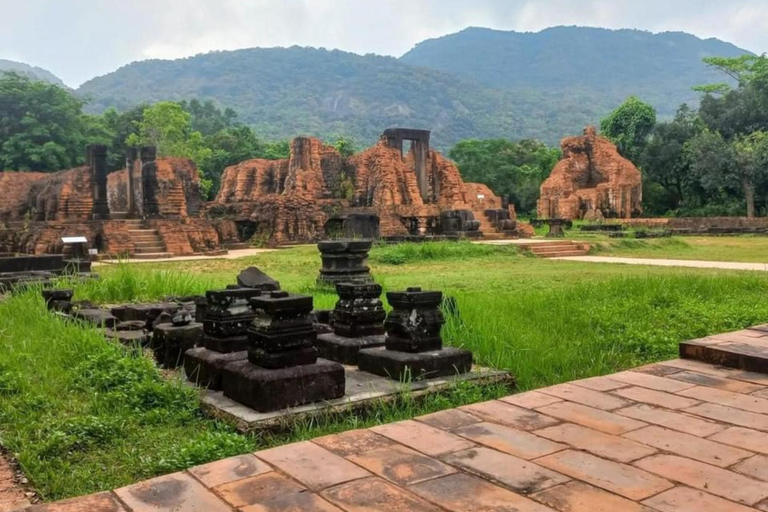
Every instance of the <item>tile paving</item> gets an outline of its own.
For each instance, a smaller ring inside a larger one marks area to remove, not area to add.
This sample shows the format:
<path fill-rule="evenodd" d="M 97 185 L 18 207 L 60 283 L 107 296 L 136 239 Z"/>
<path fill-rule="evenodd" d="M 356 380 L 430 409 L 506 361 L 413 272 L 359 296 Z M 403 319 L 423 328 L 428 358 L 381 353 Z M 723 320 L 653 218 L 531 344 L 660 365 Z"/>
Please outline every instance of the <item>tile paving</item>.
<path fill-rule="evenodd" d="M 707 363 L 688 359 L 672 360 L 609 376 L 586 379 L 369 429 L 355 430 L 210 463 L 106 493 L 32 507 L 27 512 L 259 511 L 264 512 L 311 511 L 516 512 L 683 512 L 705 510 L 724 512 L 768 511 L 768 376 L 753 370 L 768 366 L 768 329 L 764 326 L 685 345 L 680 351 L 687 358 L 702 354 Z M 736 368 L 711 365 L 714 359 Z"/>

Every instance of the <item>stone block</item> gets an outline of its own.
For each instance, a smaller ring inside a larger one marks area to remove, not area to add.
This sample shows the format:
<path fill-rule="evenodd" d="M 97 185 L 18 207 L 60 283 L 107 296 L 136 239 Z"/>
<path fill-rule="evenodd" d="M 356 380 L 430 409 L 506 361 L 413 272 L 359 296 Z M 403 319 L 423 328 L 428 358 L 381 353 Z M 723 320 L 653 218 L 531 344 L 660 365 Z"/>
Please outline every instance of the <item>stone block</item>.
<path fill-rule="evenodd" d="M 237 352 L 247 350 L 248 346 L 248 338 L 246 334 L 236 336 L 222 337 L 211 336 L 204 333 L 202 341 L 203 346 L 209 350 L 222 353 L 226 353 Z"/>
<path fill-rule="evenodd" d="M 322 358 L 338 362 L 345 365 L 357 365 L 358 354 L 361 349 L 380 347 L 384 346 L 384 335 L 365 336 L 356 338 L 350 338 L 331 333 L 317 335 L 316 345 Z"/>
<path fill-rule="evenodd" d="M 158 325 L 153 332 L 153 339 L 152 344 L 157 362 L 166 368 L 176 368 L 184 364 L 184 353 L 188 350 L 199 346 L 202 342 L 203 332 L 203 328 L 202 324 L 196 323 L 191 323 L 183 326 L 177 326 L 170 324 L 166 324 Z"/>
<path fill-rule="evenodd" d="M 105 310 L 97 309 L 84 308 L 82 309 L 78 309 L 72 312 L 73 317 L 88 323 L 94 326 L 99 327 L 114 328 L 119 322 L 119 320 L 109 312 Z"/>
<path fill-rule="evenodd" d="M 408 379 L 414 380 L 444 376 L 450 376 L 470 372 L 472 363 L 472 354 L 468 351 L 451 347 L 446 347 L 442 349 L 416 353 L 388 350 L 384 348 L 373 348 L 360 350 L 358 354 L 358 366 L 360 370 L 400 381 Z"/>
<path fill-rule="evenodd" d="M 247 351 L 243 351 L 227 353 L 222 353 L 210 350 L 204 347 L 200 347 L 187 350 L 184 355 L 184 370 L 188 380 L 199 386 L 214 390 L 222 390 L 222 374 L 224 367 L 231 363 L 241 361 L 247 362 Z"/>

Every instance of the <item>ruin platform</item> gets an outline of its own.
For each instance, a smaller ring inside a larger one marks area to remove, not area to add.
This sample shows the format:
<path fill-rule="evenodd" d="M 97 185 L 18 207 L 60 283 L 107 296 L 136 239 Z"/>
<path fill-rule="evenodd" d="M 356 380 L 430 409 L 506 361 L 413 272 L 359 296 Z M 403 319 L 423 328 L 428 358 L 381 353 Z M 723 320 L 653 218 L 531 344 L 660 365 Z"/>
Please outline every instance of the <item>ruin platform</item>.
<path fill-rule="evenodd" d="M 357 365 L 358 353 L 363 349 L 380 347 L 384 346 L 385 340 L 385 335 L 378 335 L 354 338 L 350 338 L 337 335 L 333 333 L 326 333 L 317 336 L 316 346 L 320 352 L 320 357 L 341 363 L 347 365 Z"/>
<path fill-rule="evenodd" d="M 290 421 L 308 419 L 333 414 L 341 414 L 364 410 L 385 402 L 395 400 L 403 392 L 408 392 L 410 396 L 417 399 L 428 393 L 446 391 L 458 382 L 472 382 L 483 385 L 502 384 L 512 390 L 515 385 L 515 377 L 508 372 L 495 370 L 474 366 L 469 373 L 405 383 L 396 382 L 387 378 L 360 371 L 356 366 L 344 366 L 345 374 L 345 395 L 341 398 L 299 406 L 294 408 L 263 413 L 259 412 L 224 396 L 221 391 L 203 390 L 202 407 L 207 414 L 233 422 L 241 432 L 261 430 L 280 430 Z"/>
<path fill-rule="evenodd" d="M 184 370 L 187 377 L 190 382 L 199 386 L 213 390 L 222 390 L 222 373 L 225 366 L 231 363 L 239 361 L 247 361 L 248 355 L 246 350 L 228 353 L 224 353 L 211 350 L 204 347 L 200 347 L 186 351 L 184 358 Z"/>
<path fill-rule="evenodd" d="M 358 363 L 360 370 L 397 380 L 420 379 L 454 375 L 468 372 L 472 365 L 472 355 L 469 351 L 451 347 L 445 347 L 441 349 L 423 352 L 404 352 L 382 348 L 377 348 L 361 350 L 358 356 Z"/>

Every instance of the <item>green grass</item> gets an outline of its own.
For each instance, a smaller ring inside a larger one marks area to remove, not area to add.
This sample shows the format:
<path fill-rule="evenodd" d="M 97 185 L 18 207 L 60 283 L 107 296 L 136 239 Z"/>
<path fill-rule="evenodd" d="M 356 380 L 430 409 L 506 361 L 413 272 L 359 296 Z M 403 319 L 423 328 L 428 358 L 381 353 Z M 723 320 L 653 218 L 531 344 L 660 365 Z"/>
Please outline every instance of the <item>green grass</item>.
<path fill-rule="evenodd" d="M 740 236 L 704 237 L 695 236 L 648 239 L 603 239 L 593 242 L 595 248 L 594 253 L 599 255 L 646 258 L 657 258 L 714 261 L 768 263 L 768 237 L 744 235 Z"/>
<path fill-rule="evenodd" d="M 446 343 L 471 349 L 480 363 L 513 371 L 524 390 L 584 377 L 604 374 L 675 356 L 679 341 L 768 321 L 768 275 L 695 269 L 590 264 L 523 257 L 510 248 L 464 244 L 427 244 L 413 246 L 377 246 L 371 253 L 372 273 L 387 291 L 413 286 L 441 290 L 457 299 L 461 316 L 451 319 L 443 332 Z M 504 390 L 466 385 L 454 387 L 448 396 L 433 395 L 420 403 L 405 393 L 395 404 L 380 404 L 367 413 L 296 422 L 280 435 L 241 436 L 229 425 L 206 418 L 200 412 L 196 391 L 161 373 L 144 354 L 105 341 L 98 332 L 46 313 L 38 292 L 31 291 L 0 303 L 0 443 L 16 453 L 32 484 L 49 500 L 115 487 L 223 457 L 318 435 L 411 417 L 426 412 L 499 396 Z M 244 259 L 99 266 L 100 280 L 76 284 L 76 299 L 108 303 L 196 294 L 234 282 L 238 271 L 252 263 L 279 280 L 285 290 L 314 295 L 316 307 L 333 307 L 335 294 L 314 284 L 321 261 L 315 248 L 305 247 L 266 253 Z"/>

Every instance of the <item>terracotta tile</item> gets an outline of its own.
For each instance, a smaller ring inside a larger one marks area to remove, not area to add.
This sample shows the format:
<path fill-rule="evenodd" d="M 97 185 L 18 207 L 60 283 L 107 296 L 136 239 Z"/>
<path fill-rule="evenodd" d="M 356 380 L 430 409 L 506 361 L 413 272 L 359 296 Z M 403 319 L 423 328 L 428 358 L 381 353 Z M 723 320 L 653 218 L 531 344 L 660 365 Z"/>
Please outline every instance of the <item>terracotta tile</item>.
<path fill-rule="evenodd" d="M 701 386 L 712 387 L 728 391 L 739 393 L 751 393 L 765 388 L 761 386 L 747 382 L 689 371 L 683 371 L 676 374 L 670 378 Z"/>
<path fill-rule="evenodd" d="M 722 443 L 765 454 L 768 454 L 768 433 L 761 432 L 754 430 L 741 427 L 731 427 L 709 438 L 710 439 Z"/>
<path fill-rule="evenodd" d="M 722 467 L 727 467 L 752 455 L 750 452 L 691 435 L 655 426 L 650 426 L 645 428 L 624 434 L 624 437 L 649 445 L 664 451 L 673 453 L 703 462 Z"/>
<path fill-rule="evenodd" d="M 595 377 L 573 381 L 570 383 L 578 386 L 597 391 L 609 391 L 627 386 L 627 384 L 619 381 L 613 380 L 608 376 L 601 377 Z"/>
<path fill-rule="evenodd" d="M 565 445 L 559 444 L 527 432 L 509 427 L 488 422 L 463 427 L 454 431 L 457 434 L 465 437 L 475 442 L 524 459 L 532 459 L 564 449 Z"/>
<path fill-rule="evenodd" d="M 646 404 L 638 404 L 627 408 L 614 411 L 617 414 L 665 427 L 682 432 L 702 437 L 705 437 L 723 430 L 728 426 L 709 420 L 702 419 L 691 415 L 675 411 L 673 411 Z"/>
<path fill-rule="evenodd" d="M 663 407 L 670 409 L 680 409 L 697 405 L 697 401 L 689 398 L 685 398 L 680 396 L 663 392 L 640 387 L 631 387 L 617 390 L 614 392 L 623 397 L 639 402 L 646 403 Z"/>
<path fill-rule="evenodd" d="M 437 428 L 446 430 L 450 430 L 472 424 L 481 422 L 481 419 L 457 409 L 446 410 L 415 418 L 417 420 Z"/>
<path fill-rule="evenodd" d="M 666 366 L 661 364 L 651 364 L 643 366 L 634 368 L 630 371 L 644 373 L 651 375 L 654 375 L 658 377 L 666 377 L 684 370 L 670 366 Z"/>
<path fill-rule="evenodd" d="M 36 505 L 25 509 L 26 512 L 126 512 L 126 510 L 112 493 L 108 492 L 100 493 L 52 503 Z M 0 510 L 2 510 L 3 503 L 0 503 Z"/>
<path fill-rule="evenodd" d="M 749 512 L 755 510 L 750 508 L 712 495 L 701 491 L 684 487 L 678 487 L 664 492 L 643 502 L 645 504 L 652 507 L 660 512 L 700 512 L 704 511 L 721 512 Z"/>
<path fill-rule="evenodd" d="M 280 512 L 309 510 L 326 511 L 330 512 L 340 510 L 329 504 L 300 485 L 280 474 L 271 472 L 220 486 L 217 491 L 224 500 L 231 505 L 245 511 L 254 512 Z"/>
<path fill-rule="evenodd" d="M 656 453 L 655 449 L 632 441 L 574 424 L 567 423 L 537 431 L 535 434 L 561 443 L 565 443 L 575 448 L 587 451 L 599 456 L 622 462 L 629 462 Z"/>
<path fill-rule="evenodd" d="M 609 394 L 566 383 L 542 389 L 541 392 L 573 402 L 603 410 L 611 410 L 631 405 L 627 401 L 616 397 Z"/>
<path fill-rule="evenodd" d="M 612 413 L 570 402 L 564 402 L 540 408 L 539 411 L 550 416 L 566 421 L 575 423 L 611 434 L 620 434 L 626 432 L 645 426 L 645 423 Z M 543 425 L 542 428 L 550 425 Z"/>
<path fill-rule="evenodd" d="M 368 472 L 348 461 L 317 445 L 310 442 L 301 442 L 255 453 L 257 457 L 278 468 L 285 473 L 294 478 L 311 489 L 320 489 L 359 478 L 370 476 Z"/>
<path fill-rule="evenodd" d="M 600 458 L 588 453 L 568 450 L 537 459 L 538 463 L 551 469 L 633 500 L 641 500 L 672 487 L 671 483 L 647 472 L 634 467 Z"/>
<path fill-rule="evenodd" d="M 752 505 L 768 497 L 768 483 L 758 481 L 730 471 L 689 459 L 672 455 L 657 455 L 637 461 L 635 465 L 646 470 L 664 477 L 672 479 L 688 486 L 738 502 Z"/>
<path fill-rule="evenodd" d="M 486 420 L 525 430 L 533 430 L 553 425 L 558 423 L 558 421 L 541 413 L 519 407 L 506 403 L 498 401 L 491 401 L 465 406 L 460 409 L 471 414 L 478 416 Z"/>
<path fill-rule="evenodd" d="M 438 508 L 419 497 L 409 492 L 377 478 L 368 478 L 358 480 L 332 488 L 321 494 L 328 500 L 349 512 L 441 512 Z"/>
<path fill-rule="evenodd" d="M 686 413 L 693 414 L 725 423 L 729 423 L 754 429 L 768 431 L 768 416 L 757 414 L 733 408 L 710 403 L 705 403 L 685 410 Z"/>
<path fill-rule="evenodd" d="M 428 455 L 435 456 L 471 448 L 474 444 L 460 437 L 429 425 L 412 420 L 408 420 L 375 427 L 369 429 L 373 432 L 391 439 Z"/>
<path fill-rule="evenodd" d="M 571 482 L 551 488 L 531 496 L 531 498 L 562 512 L 654 512 L 646 507 L 627 499 L 582 482 L 572 481 Z"/>
<path fill-rule="evenodd" d="M 368 430 L 358 430 L 353 430 L 314 439 L 312 442 L 340 456 L 345 457 L 355 454 L 363 453 L 395 444 L 392 440 L 374 433 Z"/>
<path fill-rule="evenodd" d="M 555 485 L 566 482 L 569 478 L 531 462 L 487 448 L 482 447 L 448 455 L 443 459 L 448 463 L 502 484 L 517 492 L 525 494 L 536 492 Z"/>
<path fill-rule="evenodd" d="M 211 488 L 220 485 L 267 472 L 271 470 L 269 466 L 252 455 L 242 455 L 191 468 L 187 470 L 207 487 Z"/>
<path fill-rule="evenodd" d="M 182 510 L 190 512 L 231 512 L 230 508 L 211 492 L 189 475 L 177 473 L 157 478 L 116 490 L 115 494 L 134 512 L 176 512 Z"/>
<path fill-rule="evenodd" d="M 528 409 L 534 409 L 562 401 L 562 399 L 536 391 L 530 391 L 502 398 L 500 400 L 507 403 Z"/>
<path fill-rule="evenodd" d="M 768 482 L 768 458 L 764 455 L 756 455 L 730 468 L 735 471 L 763 481 Z"/>
<path fill-rule="evenodd" d="M 721 377 L 728 378 L 734 373 L 733 369 L 722 367 L 699 361 L 690 359 L 677 359 L 657 363 L 659 364 L 673 367 Z"/>
<path fill-rule="evenodd" d="M 694 386 L 694 384 L 684 382 L 680 382 L 672 379 L 633 371 L 626 371 L 611 375 L 612 379 L 636 386 L 659 391 L 674 393 Z"/>
<path fill-rule="evenodd" d="M 404 446 L 394 445 L 357 455 L 351 455 L 349 459 L 376 474 L 402 486 L 412 484 L 433 478 L 455 473 L 455 469 L 437 460 L 431 458 Z"/>
<path fill-rule="evenodd" d="M 759 398 L 768 399 L 768 388 L 761 386 L 760 387 L 761 389 L 752 393 L 752 396 L 758 397 Z"/>
<path fill-rule="evenodd" d="M 739 409 L 760 414 L 768 414 L 768 400 L 748 395 L 740 394 L 713 388 L 698 386 L 681 392 L 678 394 L 699 400 Z"/>
<path fill-rule="evenodd" d="M 751 372 L 743 370 L 733 370 L 731 374 L 730 373 L 730 378 L 754 383 L 759 385 L 768 386 L 768 374 L 763 373 Z"/>
<path fill-rule="evenodd" d="M 481 479 L 467 474 L 457 474 L 424 482 L 410 487 L 410 491 L 452 512 L 464 512 L 468 511 L 481 512 L 551 512 L 551 509 L 503 488 L 499 487 Z"/>

